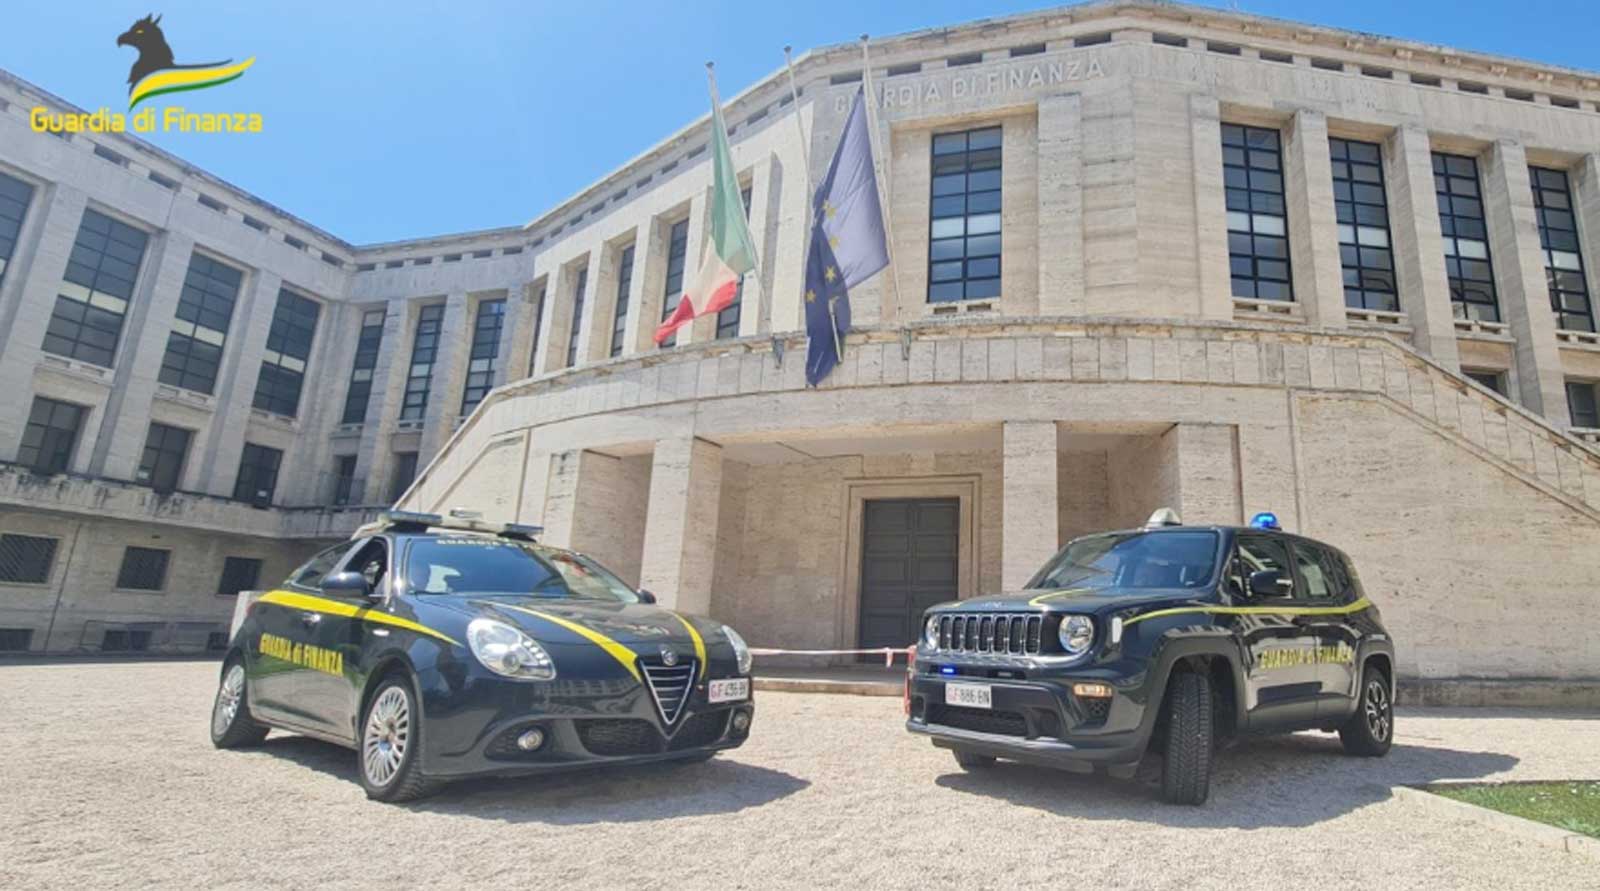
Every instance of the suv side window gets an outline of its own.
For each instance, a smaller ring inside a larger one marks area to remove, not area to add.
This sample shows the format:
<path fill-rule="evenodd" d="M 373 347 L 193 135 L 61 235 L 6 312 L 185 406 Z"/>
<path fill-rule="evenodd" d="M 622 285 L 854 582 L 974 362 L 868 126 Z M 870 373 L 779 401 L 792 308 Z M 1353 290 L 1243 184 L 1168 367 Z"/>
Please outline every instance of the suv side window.
<path fill-rule="evenodd" d="M 1296 542 L 1293 550 L 1299 582 L 1296 593 L 1297 599 L 1327 603 L 1331 601 L 1334 595 L 1334 587 L 1325 568 L 1324 556 L 1321 549 L 1307 542 Z"/>
<path fill-rule="evenodd" d="M 1238 556 L 1233 583 L 1237 590 L 1248 596 L 1248 583 L 1250 575 L 1256 572 L 1272 570 L 1280 574 L 1280 596 L 1287 597 L 1294 595 L 1294 576 L 1291 568 L 1287 543 L 1283 540 L 1272 536 L 1256 534 L 1240 534 L 1237 539 Z"/>
<path fill-rule="evenodd" d="M 350 546 L 349 542 L 343 542 L 318 553 L 291 574 L 287 583 L 297 587 L 315 589 L 319 588 L 322 578 L 327 575 Z"/>

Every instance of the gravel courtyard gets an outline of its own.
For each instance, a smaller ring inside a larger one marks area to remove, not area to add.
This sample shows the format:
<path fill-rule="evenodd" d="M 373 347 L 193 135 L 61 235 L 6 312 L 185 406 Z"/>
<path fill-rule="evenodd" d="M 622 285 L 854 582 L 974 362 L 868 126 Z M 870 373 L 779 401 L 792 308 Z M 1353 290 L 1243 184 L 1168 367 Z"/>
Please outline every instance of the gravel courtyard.
<path fill-rule="evenodd" d="M 0 887 L 328 887 L 489 883 L 486 887 L 1009 887 L 1050 883 L 1090 887 L 1281 889 L 1287 887 L 1600 888 L 1599 864 L 1392 798 L 1390 787 L 1446 779 L 1562 779 L 1595 774 L 1600 717 L 1525 712 L 1411 710 L 1400 715 L 1396 748 L 1386 760 L 1342 757 L 1335 738 L 1315 733 L 1252 743 L 1224 752 L 1208 806 L 1198 809 L 1163 806 L 1146 785 L 1001 766 L 977 776 L 959 772 L 949 754 L 902 732 L 899 699 L 759 693 L 755 735 L 745 747 L 701 765 L 652 767 L 459 785 L 414 806 L 368 803 L 355 779 L 353 753 L 279 733 L 255 750 L 219 753 L 208 744 L 206 725 L 217 667 L 214 663 L 0 664 Z"/>

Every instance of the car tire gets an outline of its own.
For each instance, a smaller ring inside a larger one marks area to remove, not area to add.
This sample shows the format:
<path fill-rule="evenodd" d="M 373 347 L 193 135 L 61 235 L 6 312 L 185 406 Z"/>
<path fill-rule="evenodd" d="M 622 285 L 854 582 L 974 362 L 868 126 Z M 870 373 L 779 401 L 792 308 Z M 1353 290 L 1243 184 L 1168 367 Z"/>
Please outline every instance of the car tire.
<path fill-rule="evenodd" d="M 1213 692 L 1209 679 L 1203 675 L 1186 671 L 1172 675 L 1166 692 L 1164 756 L 1162 771 L 1162 798 L 1169 803 L 1199 805 L 1207 801 L 1214 750 Z"/>
<path fill-rule="evenodd" d="M 1379 757 L 1387 754 L 1391 747 L 1394 731 L 1394 720 L 1390 681 L 1386 672 L 1369 662 L 1362 669 L 1357 710 L 1338 731 L 1343 748 L 1347 754 L 1366 757 Z"/>
<path fill-rule="evenodd" d="M 235 656 L 224 665 L 214 703 L 210 728 L 211 741 L 216 748 L 227 749 L 251 746 L 261 743 L 268 734 L 268 728 L 255 722 L 249 715 L 248 700 L 248 678 L 242 657 Z"/>
<path fill-rule="evenodd" d="M 420 768 L 423 739 L 417 706 L 417 697 L 409 681 L 405 677 L 393 676 L 380 682 L 370 699 L 361 719 L 357 753 L 357 772 L 368 799 L 388 802 L 403 802 L 425 797 L 436 791 L 437 786 L 423 775 Z"/>
<path fill-rule="evenodd" d="M 959 767 L 966 771 L 974 771 L 992 768 L 996 761 L 995 757 L 954 748 L 952 752 Z"/>

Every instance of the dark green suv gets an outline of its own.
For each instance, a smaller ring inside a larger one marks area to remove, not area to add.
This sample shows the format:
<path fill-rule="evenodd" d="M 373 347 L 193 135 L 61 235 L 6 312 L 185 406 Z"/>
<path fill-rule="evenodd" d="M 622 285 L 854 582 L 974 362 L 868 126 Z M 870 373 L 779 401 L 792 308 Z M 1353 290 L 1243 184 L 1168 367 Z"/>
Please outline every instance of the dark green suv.
<path fill-rule="evenodd" d="M 1180 525 L 1172 511 L 1161 510 L 1145 528 L 1086 536 L 1070 542 L 1030 581 L 1025 591 L 942 604 L 928 611 L 908 685 L 908 731 L 927 735 L 968 770 L 987 766 L 997 758 L 1131 777 L 1148 749 L 1163 755 L 1162 795 L 1174 803 L 1200 804 L 1207 799 L 1213 754 L 1220 743 L 1241 735 L 1315 729 L 1338 731 L 1347 753 L 1370 756 L 1385 755 L 1393 740 L 1394 647 L 1348 556 L 1330 545 L 1282 532 L 1272 514 L 1258 514 L 1249 527 Z"/>

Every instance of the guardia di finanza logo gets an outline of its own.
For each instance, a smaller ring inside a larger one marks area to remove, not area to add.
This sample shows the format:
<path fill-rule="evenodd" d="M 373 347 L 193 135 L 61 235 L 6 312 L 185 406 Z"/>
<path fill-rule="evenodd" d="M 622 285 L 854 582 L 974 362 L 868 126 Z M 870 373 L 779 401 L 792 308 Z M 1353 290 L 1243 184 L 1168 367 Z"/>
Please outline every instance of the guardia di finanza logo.
<path fill-rule="evenodd" d="M 147 15 L 137 21 L 115 41 L 118 46 L 132 46 L 140 53 L 128 74 L 130 111 L 144 101 L 157 96 L 218 86 L 238 79 L 255 61 L 254 56 L 236 64 L 231 60 L 197 64 L 179 64 L 159 25 L 162 16 Z"/>

